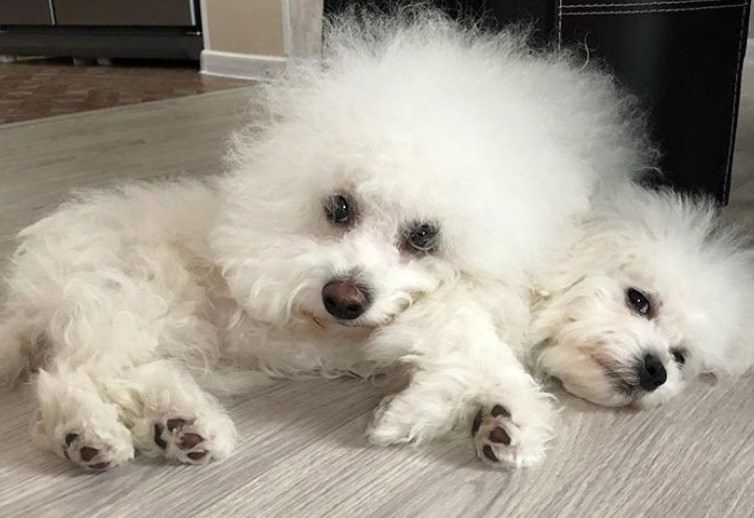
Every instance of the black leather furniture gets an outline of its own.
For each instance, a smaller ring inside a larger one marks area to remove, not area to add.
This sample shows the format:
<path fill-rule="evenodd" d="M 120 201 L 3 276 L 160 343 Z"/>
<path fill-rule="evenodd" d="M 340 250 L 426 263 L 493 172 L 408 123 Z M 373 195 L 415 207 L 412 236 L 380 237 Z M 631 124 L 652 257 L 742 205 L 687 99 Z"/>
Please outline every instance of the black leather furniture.
<path fill-rule="evenodd" d="M 747 38 L 750 0 L 436 0 L 435 4 L 452 12 L 486 13 L 492 26 L 499 26 L 523 20 L 534 24 L 539 42 L 576 46 L 588 51 L 590 59 L 602 60 L 626 87 L 640 98 L 647 112 L 653 137 L 662 150 L 661 168 L 672 184 L 681 189 L 711 194 L 723 204 L 728 200 L 742 68 Z M 355 0 L 325 0 L 326 13 L 337 11 L 348 5 L 366 2 Z M 383 0 L 366 3 L 388 5 L 395 2 Z"/>

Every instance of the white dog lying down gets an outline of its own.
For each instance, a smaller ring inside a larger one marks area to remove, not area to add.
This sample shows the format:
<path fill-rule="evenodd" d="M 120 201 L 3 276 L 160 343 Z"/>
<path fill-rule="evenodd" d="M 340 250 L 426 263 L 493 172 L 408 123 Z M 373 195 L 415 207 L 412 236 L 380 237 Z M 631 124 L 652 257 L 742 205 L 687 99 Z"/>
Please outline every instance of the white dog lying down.
<path fill-rule="evenodd" d="M 8 383 L 34 370 L 39 408 L 31 431 L 35 443 L 96 472 L 128 461 L 136 452 L 196 464 L 229 456 L 236 440 L 233 423 L 206 387 L 230 393 L 241 387 L 228 369 L 251 368 L 274 376 L 345 375 L 369 376 L 395 363 L 410 368 L 410 384 L 381 403 L 367 432 L 372 443 L 383 445 L 427 440 L 473 428 L 477 454 L 491 465 L 529 465 L 541 459 L 551 433 L 553 404 L 521 364 L 527 353 L 531 278 L 545 270 L 574 237 L 574 226 L 590 206 L 589 199 L 599 182 L 615 183 L 652 160 L 639 126 L 607 76 L 572 65 L 568 57 L 533 53 L 514 35 L 484 36 L 426 12 L 411 21 L 372 19 L 368 30 L 352 20 L 333 27 L 323 67 L 301 63 L 266 92 L 269 121 L 251 129 L 236 144 L 232 172 L 209 180 L 127 185 L 116 190 L 86 193 L 22 232 L 11 270 L 0 332 L 0 374 Z M 607 205 L 587 227 L 587 236 L 542 288 L 551 293 L 537 314 L 536 341 L 542 342 L 540 363 L 575 392 L 610 405 L 636 399 L 647 382 L 632 370 L 637 357 L 663 363 L 669 380 L 643 402 L 677 391 L 679 369 L 670 365 L 674 354 L 685 354 L 684 372 L 730 364 L 725 349 L 750 309 L 748 255 L 731 253 L 728 241 L 704 242 L 709 215 L 668 196 L 639 195 Z M 623 302 L 626 295 L 640 317 L 632 315 Z M 640 293 L 653 304 L 645 310 Z"/>
<path fill-rule="evenodd" d="M 568 391 L 608 407 L 632 404 L 640 407 L 659 405 L 678 393 L 686 382 L 703 372 L 722 374 L 739 374 L 750 368 L 754 359 L 754 326 L 750 321 L 754 313 L 754 252 L 744 236 L 736 229 L 722 223 L 711 201 L 696 200 L 669 192 L 651 192 L 634 185 L 624 185 L 595 197 L 593 209 L 575 234 L 573 245 L 554 262 L 555 266 L 539 276 L 538 285 L 541 296 L 534 298 L 532 324 L 527 342 L 540 370 L 560 379 Z"/>

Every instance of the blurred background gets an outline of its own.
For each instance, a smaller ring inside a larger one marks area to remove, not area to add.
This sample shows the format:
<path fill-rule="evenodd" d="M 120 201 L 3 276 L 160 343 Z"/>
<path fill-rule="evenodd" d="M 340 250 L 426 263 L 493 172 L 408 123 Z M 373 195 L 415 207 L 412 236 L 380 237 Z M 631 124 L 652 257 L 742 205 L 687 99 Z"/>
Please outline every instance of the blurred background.
<path fill-rule="evenodd" d="M 0 124 L 242 87 L 276 74 L 289 59 L 318 57 L 321 49 L 323 18 L 354 6 L 387 9 L 407 1 L 381 0 L 0 0 Z M 752 41 L 748 37 L 750 0 L 433 0 L 420 3 L 440 7 L 452 16 L 481 17 L 482 25 L 495 31 L 511 23 L 531 26 L 533 43 L 538 46 L 574 46 L 588 61 L 610 69 L 624 88 L 635 95 L 646 113 L 653 138 L 663 152 L 660 166 L 670 183 L 681 189 L 709 194 L 722 203 L 728 202 L 745 57 Z"/>

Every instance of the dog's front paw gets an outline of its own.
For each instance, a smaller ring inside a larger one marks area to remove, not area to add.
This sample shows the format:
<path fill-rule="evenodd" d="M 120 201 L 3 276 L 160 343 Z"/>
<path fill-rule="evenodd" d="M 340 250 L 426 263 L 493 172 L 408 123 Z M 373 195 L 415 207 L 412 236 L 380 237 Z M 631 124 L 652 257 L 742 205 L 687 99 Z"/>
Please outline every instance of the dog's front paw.
<path fill-rule="evenodd" d="M 495 404 L 480 409 L 474 418 L 472 425 L 472 433 L 477 456 L 486 464 L 496 467 L 521 467 L 533 465 L 539 462 L 544 458 L 546 445 L 550 437 L 549 429 L 546 425 L 520 420 L 505 405 Z"/>

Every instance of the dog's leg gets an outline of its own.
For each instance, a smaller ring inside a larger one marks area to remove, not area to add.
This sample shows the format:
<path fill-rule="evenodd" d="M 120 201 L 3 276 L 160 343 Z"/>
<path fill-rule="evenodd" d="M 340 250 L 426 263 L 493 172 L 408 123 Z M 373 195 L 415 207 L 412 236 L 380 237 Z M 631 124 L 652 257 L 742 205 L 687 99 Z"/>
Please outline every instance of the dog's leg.
<path fill-rule="evenodd" d="M 419 444 L 439 437 L 452 436 L 468 438 L 471 433 L 476 453 L 483 462 L 496 467 L 533 465 L 542 460 L 551 437 L 554 412 L 552 398 L 541 390 L 520 365 L 516 362 L 496 369 L 463 367 L 460 362 L 442 369 L 415 372 L 408 387 L 402 391 L 383 400 L 375 412 L 367 432 L 371 443 L 382 446 L 409 442 Z"/>
<path fill-rule="evenodd" d="M 31 427 L 32 441 L 38 447 L 51 451 L 81 467 L 90 471 L 102 471 L 130 460 L 134 455 L 130 432 L 119 419 L 119 413 L 116 406 L 104 400 L 101 395 L 102 385 L 83 368 L 69 368 L 65 365 L 55 364 L 48 370 L 41 370 L 36 380 L 38 407 Z"/>
<path fill-rule="evenodd" d="M 512 348 L 501 339 L 500 321 L 513 322 L 517 313 L 514 305 L 505 313 L 506 319 L 496 317 L 489 309 L 497 307 L 494 296 L 472 284 L 461 284 L 449 287 L 443 299 L 455 301 L 453 305 L 428 301 L 424 307 L 419 305 L 406 311 L 400 320 L 374 337 L 368 348 L 370 356 L 379 359 L 398 356 L 414 370 L 408 388 L 382 401 L 367 432 L 372 443 L 383 445 L 408 442 L 419 443 L 443 436 L 461 434 L 467 438 L 472 429 L 476 451 L 482 460 L 494 466 L 523 466 L 535 463 L 543 458 L 546 445 L 551 436 L 551 423 L 554 413 L 550 397 L 543 393 L 535 381 L 529 376 Z M 517 321 L 526 322 L 526 312 L 522 311 Z M 513 339 L 521 334 L 509 332 Z M 411 344 L 401 350 L 400 343 Z"/>
<path fill-rule="evenodd" d="M 371 443 L 382 446 L 405 443 L 421 444 L 450 434 L 458 421 L 463 419 L 468 411 L 463 402 L 464 396 L 470 390 L 466 382 L 459 384 L 451 371 L 436 370 L 418 370 L 412 373 L 410 384 L 403 390 L 395 394 L 387 396 L 380 402 L 367 429 L 367 435 Z"/>
<path fill-rule="evenodd" d="M 236 441 L 236 432 L 233 422 L 214 397 L 204 392 L 191 376 L 167 360 L 162 360 L 140 366 L 125 374 L 122 382 L 128 389 L 116 392 L 123 397 L 117 403 L 121 408 L 132 431 L 134 444 L 139 452 L 150 457 L 163 456 L 168 459 L 189 464 L 201 464 L 213 460 L 220 460 L 230 456 Z"/>

